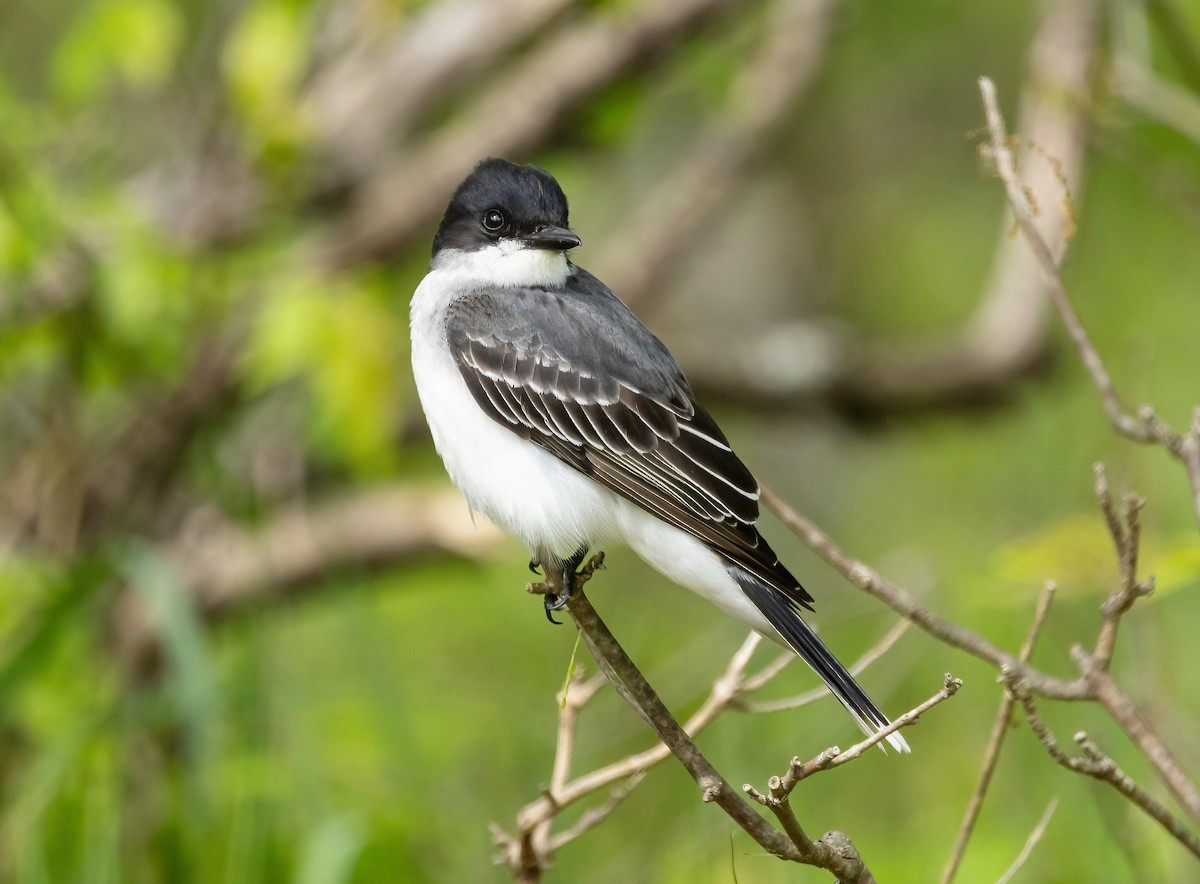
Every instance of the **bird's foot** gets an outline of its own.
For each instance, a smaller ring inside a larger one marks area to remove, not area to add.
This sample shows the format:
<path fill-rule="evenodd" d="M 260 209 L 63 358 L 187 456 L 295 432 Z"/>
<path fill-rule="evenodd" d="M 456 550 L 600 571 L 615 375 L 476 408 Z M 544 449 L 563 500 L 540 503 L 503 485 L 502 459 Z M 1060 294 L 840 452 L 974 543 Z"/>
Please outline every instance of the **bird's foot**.
<path fill-rule="evenodd" d="M 582 568 L 578 568 L 588 552 L 586 548 L 582 548 L 562 563 L 560 568 L 548 567 L 545 582 L 527 584 L 527 592 L 544 595 L 544 608 L 548 621 L 561 626 L 561 622 L 554 619 L 553 612 L 565 608 L 574 590 L 583 586 L 591 577 L 595 571 L 604 568 L 604 552 L 597 552 Z"/>

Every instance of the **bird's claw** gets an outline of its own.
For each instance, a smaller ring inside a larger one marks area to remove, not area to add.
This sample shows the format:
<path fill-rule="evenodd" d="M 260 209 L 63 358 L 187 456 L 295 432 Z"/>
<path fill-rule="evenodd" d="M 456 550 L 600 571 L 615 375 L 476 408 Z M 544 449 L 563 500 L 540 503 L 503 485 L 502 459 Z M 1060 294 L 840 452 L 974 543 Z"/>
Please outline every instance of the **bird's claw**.
<path fill-rule="evenodd" d="M 553 612 L 564 609 L 569 601 L 575 581 L 576 574 L 573 569 L 568 568 L 563 570 L 561 591 L 557 593 L 547 593 L 544 597 L 544 607 L 547 619 L 555 625 L 561 625 L 561 622 L 554 619 Z"/>
<path fill-rule="evenodd" d="M 530 572 L 536 575 L 541 576 L 540 563 L 536 562 L 537 561 L 531 559 L 528 563 L 528 567 Z"/>
<path fill-rule="evenodd" d="M 557 594 L 549 593 L 544 596 L 544 607 L 547 620 L 551 623 L 557 625 L 562 625 L 562 621 L 555 620 L 552 612 L 563 609 L 566 605 L 568 598 L 566 594 L 561 596 Z"/>
<path fill-rule="evenodd" d="M 573 556 L 562 562 L 561 570 L 554 573 L 547 572 L 548 579 L 544 582 L 527 586 L 527 591 L 541 593 L 544 597 L 544 608 L 548 622 L 560 626 L 562 622 L 555 619 L 552 613 L 566 608 L 575 586 L 582 586 L 596 569 L 603 567 L 603 552 L 597 553 L 584 567 L 577 571 L 587 552 L 587 547 L 581 547 Z M 530 560 L 529 567 L 533 573 L 539 574 L 537 561 Z"/>

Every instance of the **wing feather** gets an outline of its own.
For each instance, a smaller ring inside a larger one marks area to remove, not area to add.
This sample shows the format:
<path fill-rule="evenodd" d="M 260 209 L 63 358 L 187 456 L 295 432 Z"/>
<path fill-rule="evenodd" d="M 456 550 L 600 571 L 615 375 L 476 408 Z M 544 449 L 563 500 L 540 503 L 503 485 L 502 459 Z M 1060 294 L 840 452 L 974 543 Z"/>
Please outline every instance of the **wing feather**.
<path fill-rule="evenodd" d="M 477 403 L 493 419 L 661 519 L 689 533 L 775 587 L 793 603 L 804 604 L 812 600 L 780 563 L 755 526 L 759 513 L 759 486 L 710 416 L 693 401 L 687 382 L 662 346 L 639 325 L 632 329 L 661 350 L 657 375 L 622 354 L 596 355 L 598 347 L 617 346 L 617 334 L 588 334 L 568 323 L 530 330 L 528 319 L 514 312 L 508 329 L 494 319 L 513 296 L 507 290 L 485 303 L 487 323 L 464 307 L 448 323 L 448 342 L 462 376 Z M 579 316 L 567 316 L 583 322 L 587 311 L 579 306 Z M 532 298 L 539 290 L 520 290 Z"/>

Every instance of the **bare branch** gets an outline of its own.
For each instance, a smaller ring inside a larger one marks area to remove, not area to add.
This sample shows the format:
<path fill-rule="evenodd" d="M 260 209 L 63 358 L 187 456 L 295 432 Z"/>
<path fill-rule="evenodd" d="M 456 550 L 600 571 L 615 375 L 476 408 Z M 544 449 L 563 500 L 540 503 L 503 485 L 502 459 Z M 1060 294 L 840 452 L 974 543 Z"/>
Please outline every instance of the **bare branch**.
<path fill-rule="evenodd" d="M 764 487 L 761 500 L 812 549 L 852 583 L 878 598 L 940 640 L 974 655 L 996 666 L 1009 685 L 1020 684 L 1023 693 L 1064 700 L 1099 700 L 1139 747 L 1188 812 L 1200 819 L 1200 794 L 1179 767 L 1155 732 L 1118 689 L 1105 668 L 1080 649 L 1074 653 L 1082 674 L 1078 679 L 1068 680 L 1050 676 L 1001 651 L 984 638 L 957 624 L 949 622 L 917 604 L 907 592 L 887 581 L 863 563 L 848 556 L 822 531 Z M 1126 549 L 1130 538 L 1136 541 L 1136 529 L 1122 530 L 1113 511 L 1105 514 L 1117 533 L 1114 537 L 1121 551 L 1123 575 L 1136 566 L 1136 554 Z M 1097 647 L 1109 647 L 1115 638 L 1115 621 L 1123 613 L 1122 602 L 1107 604 Z M 1131 592 L 1135 595 L 1144 594 L 1145 584 L 1133 582 Z M 1135 514 L 1139 505 L 1135 498 L 1130 498 L 1126 513 Z"/>
<path fill-rule="evenodd" d="M 1187 433 L 1188 442 L 1159 418 L 1149 406 L 1141 406 L 1135 416 L 1126 411 L 1120 400 L 1111 377 L 1069 300 L 1058 272 L 1052 251 L 1038 230 L 1034 220 L 1035 211 L 1016 173 L 1016 164 L 1009 145 L 1009 139 L 997 101 L 995 87 L 988 77 L 980 77 L 979 86 L 983 99 L 991 141 L 990 154 L 1006 190 L 1015 218 L 1047 281 L 1049 294 L 1085 367 L 1098 391 L 1106 414 L 1116 431 L 1135 442 L 1159 444 L 1185 465 L 1192 486 L 1196 516 L 1200 521 L 1200 458 L 1190 453 L 1200 444 L 1194 424 Z"/>
<path fill-rule="evenodd" d="M 547 834 L 549 824 L 559 812 L 595 792 L 639 775 L 670 757 L 670 750 L 661 742 L 643 751 L 626 757 L 570 781 L 556 774 L 568 764 L 572 743 L 563 739 L 564 727 L 574 727 L 574 715 L 566 709 L 560 716 L 560 734 L 551 784 L 542 797 L 523 808 L 518 815 L 518 828 L 521 833 L 534 832 L 531 838 L 511 839 L 514 844 L 529 843 L 533 849 L 543 849 L 555 841 Z M 731 709 L 753 713 L 774 710 L 748 701 L 746 697 L 761 688 L 780 673 L 796 656 L 790 652 L 783 652 L 756 673 L 748 674 L 746 670 L 762 639 L 757 633 L 750 633 L 739 649 L 735 652 L 723 673 L 715 679 L 707 698 L 682 727 L 692 738 L 723 713 Z M 907 626 L 907 621 L 901 621 L 849 668 L 856 675 L 892 647 Z M 828 689 L 821 687 L 793 699 L 778 708 L 792 708 L 828 695 Z M 584 691 L 572 686 L 568 696 L 581 707 L 591 696 L 591 688 L 600 676 L 583 683 Z M 541 836 L 535 832 L 542 826 Z"/>
<path fill-rule="evenodd" d="M 785 120 L 818 69 L 829 37 L 831 14 L 837 0 L 776 0 L 769 11 L 760 54 L 747 65 L 733 85 L 728 111 L 696 137 L 693 154 L 672 166 L 671 172 L 639 203 L 634 215 L 625 221 L 596 263 L 605 279 L 630 307 L 645 306 L 650 296 L 662 290 L 662 285 L 682 258 L 703 239 L 698 234 L 724 213 L 713 211 L 723 205 L 753 166 L 753 162 Z M 638 261 L 627 260 L 632 253 L 640 256 Z"/>
<path fill-rule="evenodd" d="M 1054 798 L 1048 804 L 1039 821 L 1028 837 L 1021 851 L 1013 863 L 997 882 L 997 884 L 1008 884 L 1029 858 L 1035 846 L 1041 839 L 1058 805 L 1058 799 Z"/>
<path fill-rule="evenodd" d="M 165 524 L 162 494 L 200 428 L 230 407 L 240 394 L 236 368 L 253 307 L 249 299 L 223 332 L 201 342 L 185 375 L 173 389 L 151 399 L 118 431 L 98 445 L 99 450 L 88 461 L 85 520 L 82 531 L 85 539 L 113 530 L 115 522 L 153 525 L 150 536 L 161 536 Z"/>
<path fill-rule="evenodd" d="M 413 121 L 432 103 L 458 85 L 491 69 L 517 46 L 573 4 L 577 0 L 458 0 L 426 6 L 414 12 L 398 29 L 347 52 L 340 53 L 335 63 L 319 73 L 308 90 L 304 109 L 344 173 L 355 176 L 374 168 L 387 148 L 412 125 Z"/>
<path fill-rule="evenodd" d="M 1096 496 L 1117 553 L 1122 580 L 1101 607 L 1103 621 L 1091 659 L 1092 664 L 1106 670 L 1110 664 L 1120 619 L 1132 606 L 1137 599 L 1150 595 L 1155 587 L 1153 578 L 1139 582 L 1137 578 L 1138 553 L 1140 544 L 1140 523 L 1138 514 L 1146 501 L 1136 495 L 1128 494 L 1124 497 L 1124 524 L 1118 515 L 1109 491 L 1107 476 L 1103 464 L 1097 463 L 1094 467 Z"/>
<path fill-rule="evenodd" d="M 1139 111 L 1154 120 L 1170 127 L 1194 141 L 1200 144 L 1200 103 L 1195 94 L 1158 76 L 1124 53 L 1115 61 L 1116 87 L 1121 97 Z"/>
<path fill-rule="evenodd" d="M 393 565 L 405 559 L 435 552 L 475 557 L 497 548 L 502 534 L 491 525 L 473 526 L 459 495 L 445 490 L 425 492 L 399 486 L 385 487 L 281 514 L 254 532 L 216 523 L 188 532 L 165 551 L 191 596 L 190 602 L 204 622 L 213 624 L 264 604 L 288 598 L 296 592 L 313 586 L 338 569 Z M 115 620 L 118 647 L 131 671 L 151 674 L 157 665 L 158 635 L 138 594 L 125 592 L 119 600 Z"/>
<path fill-rule="evenodd" d="M 551 134 L 564 116 L 627 70 L 664 58 L 676 41 L 735 5 L 729 0 L 663 0 L 613 12 L 598 12 L 581 23 L 559 29 L 548 44 L 518 64 L 514 70 L 474 100 L 468 115 L 443 127 L 403 155 L 394 166 L 361 182 L 348 214 L 323 253 L 324 264 L 334 268 L 393 253 L 426 228 L 444 206 L 446 195 L 481 157 L 491 155 L 516 157 L 527 153 Z"/>
<path fill-rule="evenodd" d="M 1014 699 L 1011 693 L 1005 692 L 993 723 L 978 784 L 970 799 L 950 857 L 940 879 L 941 884 L 950 884 L 956 875 L 983 804 L 1005 738 L 1012 723 L 1012 713 Z M 1024 664 L 1030 660 L 1053 599 L 1056 588 L 1052 582 L 1047 582 L 1039 596 L 1030 630 L 1020 651 L 1019 660 Z"/>
<path fill-rule="evenodd" d="M 707 760 L 667 709 L 594 610 L 581 587 L 576 587 L 568 602 L 567 608 L 592 652 L 617 689 L 652 726 L 663 742 L 691 775 L 701 789 L 703 801 L 716 803 L 745 831 L 768 852 L 781 858 L 797 861 L 801 859 L 796 845 L 772 828 L 745 803 Z"/>
<path fill-rule="evenodd" d="M 660 742 L 647 749 L 616 761 L 557 786 L 547 795 L 525 807 L 518 816 L 520 827 L 524 829 L 550 819 L 558 812 L 592 793 L 645 771 L 670 757 L 670 749 Z M 751 682 L 756 688 L 766 682 L 763 676 L 769 671 L 776 675 L 780 668 L 773 663 L 756 676 L 746 676 L 744 671 L 759 640 L 757 634 L 752 634 L 733 657 L 722 675 L 715 680 L 708 697 L 684 725 L 685 732 L 694 737 L 725 710 L 738 707 Z"/>
<path fill-rule="evenodd" d="M 947 339 L 920 340 L 903 347 L 895 344 L 866 348 L 844 383 L 844 393 L 854 404 L 884 409 L 994 396 L 1006 382 L 1035 365 L 1046 352 L 1049 326 L 1043 277 L 1034 256 L 1010 235 L 1011 225 L 1006 219 L 997 238 L 991 270 L 975 310 L 964 326 Z M 1020 167 L 1028 171 L 1027 188 L 1041 212 L 1036 222 L 1045 240 L 1054 244 L 1054 263 L 1060 263 L 1075 225 L 1073 195 L 1079 192 L 1085 166 L 1091 72 L 1101 31 L 1098 0 L 1055 0 L 1044 4 L 1040 23 L 1032 44 L 1019 102 Z"/>
<path fill-rule="evenodd" d="M 1014 681 L 1010 681 L 1009 685 L 1022 705 L 1031 728 L 1052 758 L 1063 767 L 1108 783 L 1154 820 L 1196 856 L 1200 858 L 1200 839 L 1120 769 L 1112 759 L 1102 753 L 1088 735 L 1081 731 L 1074 737 L 1083 752 L 1082 756 L 1071 756 L 1062 750 L 1053 734 L 1040 715 L 1032 696 Z"/>
<path fill-rule="evenodd" d="M 772 776 L 768 783 L 768 793 L 764 794 L 748 784 L 743 786 L 744 790 L 757 802 L 773 812 L 784 830 L 811 864 L 825 865 L 837 859 L 838 855 L 827 845 L 820 841 L 813 841 L 803 829 L 790 804 L 790 794 L 801 777 L 796 773 L 801 761 L 794 757 L 784 777 Z M 875 880 L 860 858 L 856 854 L 851 862 L 837 872 L 839 881 L 857 882 L 861 884 L 874 884 Z M 837 753 L 835 748 L 817 757 L 823 758 L 830 752 Z"/>
<path fill-rule="evenodd" d="M 858 758 L 869 749 L 879 744 L 889 735 L 903 728 L 918 724 L 922 714 L 937 705 L 953 697 L 963 685 L 963 681 L 946 672 L 942 689 L 925 701 L 912 709 L 896 717 L 888 726 L 877 731 L 844 752 L 835 749 L 826 751 L 834 753 L 815 768 L 806 763 L 803 779 L 816 772 L 841 766 Z"/>
<path fill-rule="evenodd" d="M 963 682 L 946 673 L 942 690 L 920 705 L 898 717 L 887 727 L 843 752 L 837 747 L 831 747 L 806 763 L 794 757 L 784 775 L 771 777 L 765 794 L 748 784 L 742 787 L 755 801 L 771 810 L 804 857 L 801 861 L 835 871 L 841 881 L 872 884 L 875 880 L 856 852 L 846 852 L 845 847 L 849 842 L 842 833 L 827 833 L 822 839 L 815 841 L 808 836 L 799 822 L 790 803 L 790 796 L 799 783 L 813 774 L 853 761 L 895 731 L 918 722 L 922 713 L 955 695 Z"/>
<path fill-rule="evenodd" d="M 495 842 L 501 849 L 501 858 L 513 877 L 519 880 L 537 880 L 540 872 L 552 864 L 554 852 L 602 822 L 628 797 L 644 776 L 645 770 L 633 771 L 625 781 L 612 789 L 603 803 L 585 811 L 574 824 L 558 833 L 551 833 L 551 827 L 556 813 L 563 808 L 554 797 L 567 788 L 579 713 L 608 681 L 602 673 L 584 680 L 581 667 L 576 667 L 567 685 L 558 697 L 560 711 L 558 732 L 551 781 L 541 800 L 525 807 L 518 815 L 518 834 L 514 837 L 495 824 L 491 826 Z M 551 813 L 542 812 L 544 805 L 553 808 Z"/>
<path fill-rule="evenodd" d="M 822 867 L 834 873 L 842 881 L 870 884 L 874 881 L 850 840 L 842 833 L 829 833 L 817 843 L 807 838 L 791 810 L 774 808 L 787 836 L 772 828 L 741 799 L 699 751 L 686 732 L 671 715 L 597 615 L 581 588 L 599 565 L 597 556 L 578 574 L 567 608 L 599 664 L 622 696 L 652 727 L 701 788 L 703 800 L 716 803 L 763 848 L 779 858 Z M 920 713 L 953 694 L 962 683 L 948 675 L 942 692 L 896 720 L 892 725 L 825 765 L 831 767 L 854 759 L 894 731 L 915 722 Z M 723 683 L 736 695 L 737 685 L 757 642 L 748 639 L 733 659 L 727 672 L 735 677 L 718 680 L 713 692 L 718 694 Z M 619 793 L 563 835 L 567 840 L 602 819 L 625 795 Z M 521 859 L 523 845 L 531 843 L 530 837 L 514 838 L 497 829 L 497 838 L 508 858 Z M 529 588 L 534 592 L 555 591 L 562 585 L 562 572 L 549 567 L 545 585 Z M 539 821 L 524 819 L 520 831 L 528 833 Z M 534 853 L 534 865 L 539 869 L 546 863 Z M 506 859 L 515 875 L 519 863 Z M 555 796 L 547 795 L 547 802 L 554 802 Z M 779 778 L 773 778 L 773 786 L 779 785 Z M 529 875 L 520 880 L 537 880 Z M 744 787 L 759 798 L 751 787 Z"/>
<path fill-rule="evenodd" d="M 593 808 L 587 809 L 573 825 L 554 835 L 550 840 L 550 849 L 555 852 L 564 845 L 574 840 L 601 823 L 628 797 L 644 777 L 644 773 L 639 772 L 634 774 L 623 784 L 613 789 L 605 802 Z"/>
<path fill-rule="evenodd" d="M 579 713 L 606 682 L 604 674 L 598 674 L 584 681 L 582 667 L 577 667 L 569 685 L 559 696 L 560 716 L 555 758 L 551 776 L 551 789 L 555 790 L 560 789 L 568 782 L 570 774 L 570 765 L 574 748 L 574 735 Z"/>
<path fill-rule="evenodd" d="M 1089 666 L 1087 657 L 1079 652 L 1082 663 L 1095 690 L 1096 698 L 1114 720 L 1118 723 L 1170 790 L 1180 804 L 1195 820 L 1200 821 L 1200 791 L 1186 775 L 1155 730 L 1134 705 L 1132 701 L 1120 688 L 1107 670 L 1095 665 Z"/>
<path fill-rule="evenodd" d="M 827 563 L 854 585 L 882 601 L 895 611 L 941 641 L 966 652 L 997 667 L 1019 672 L 1036 693 L 1049 698 L 1069 700 L 1091 699 L 1091 690 L 1083 679 L 1062 679 L 1040 672 L 999 648 L 982 636 L 958 624 L 947 620 L 918 604 L 910 593 L 884 578 L 864 563 L 848 555 L 823 531 L 810 520 L 794 509 L 764 485 L 761 489 L 761 501 L 791 530 Z"/>

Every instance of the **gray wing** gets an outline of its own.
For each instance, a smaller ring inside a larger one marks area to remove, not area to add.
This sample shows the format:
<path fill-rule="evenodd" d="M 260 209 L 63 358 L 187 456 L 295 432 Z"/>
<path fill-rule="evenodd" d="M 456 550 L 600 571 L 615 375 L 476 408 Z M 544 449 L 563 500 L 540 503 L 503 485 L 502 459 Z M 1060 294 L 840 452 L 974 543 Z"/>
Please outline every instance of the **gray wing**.
<path fill-rule="evenodd" d="M 457 302 L 448 314 L 448 342 L 463 378 L 478 405 L 494 420 L 660 518 L 694 536 L 768 582 L 798 604 L 812 602 L 754 527 L 759 515 L 759 486 L 713 420 L 694 400 L 686 379 L 666 349 L 610 291 L 586 272 L 576 269 L 565 290 L 526 289 L 478 290 Z"/>

